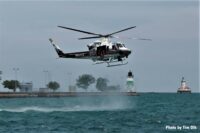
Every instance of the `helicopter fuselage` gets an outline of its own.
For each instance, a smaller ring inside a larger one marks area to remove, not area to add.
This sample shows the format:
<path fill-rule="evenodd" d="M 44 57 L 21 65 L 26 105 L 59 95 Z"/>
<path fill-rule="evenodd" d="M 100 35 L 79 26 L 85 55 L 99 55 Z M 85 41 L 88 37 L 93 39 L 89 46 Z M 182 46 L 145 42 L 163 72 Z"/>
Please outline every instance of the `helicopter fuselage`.
<path fill-rule="evenodd" d="M 126 58 L 131 54 L 131 50 L 125 47 L 125 45 L 119 42 L 115 43 L 109 42 L 106 43 L 101 41 L 96 41 L 89 45 L 88 46 L 89 51 L 75 52 L 69 53 L 65 53 L 55 44 L 54 44 L 52 39 L 50 40 L 55 49 L 57 53 L 60 58 L 66 58 L 83 59 L 90 59 L 95 62 L 105 62 L 110 63 L 114 61 L 122 61 Z"/>

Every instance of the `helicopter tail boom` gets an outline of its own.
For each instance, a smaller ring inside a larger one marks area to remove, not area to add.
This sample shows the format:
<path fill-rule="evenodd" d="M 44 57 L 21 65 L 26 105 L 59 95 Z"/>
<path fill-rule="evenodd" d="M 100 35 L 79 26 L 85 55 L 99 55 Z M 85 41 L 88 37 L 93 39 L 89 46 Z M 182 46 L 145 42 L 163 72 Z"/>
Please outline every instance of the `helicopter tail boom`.
<path fill-rule="evenodd" d="M 63 57 L 64 55 L 63 51 L 59 48 L 60 47 L 53 42 L 53 39 L 50 38 L 49 40 L 55 49 L 59 57 Z"/>

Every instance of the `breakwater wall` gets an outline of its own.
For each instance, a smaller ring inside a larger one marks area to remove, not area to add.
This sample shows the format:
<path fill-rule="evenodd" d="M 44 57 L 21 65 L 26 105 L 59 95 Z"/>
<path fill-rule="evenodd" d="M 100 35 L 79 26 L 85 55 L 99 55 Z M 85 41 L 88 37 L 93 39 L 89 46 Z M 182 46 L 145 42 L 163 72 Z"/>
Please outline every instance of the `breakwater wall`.
<path fill-rule="evenodd" d="M 135 92 L 0 92 L 0 98 L 18 98 L 22 97 L 20 98 L 29 97 L 66 97 L 83 96 L 110 96 L 115 95 L 113 96 L 117 95 L 132 96 L 138 96 L 139 94 Z"/>

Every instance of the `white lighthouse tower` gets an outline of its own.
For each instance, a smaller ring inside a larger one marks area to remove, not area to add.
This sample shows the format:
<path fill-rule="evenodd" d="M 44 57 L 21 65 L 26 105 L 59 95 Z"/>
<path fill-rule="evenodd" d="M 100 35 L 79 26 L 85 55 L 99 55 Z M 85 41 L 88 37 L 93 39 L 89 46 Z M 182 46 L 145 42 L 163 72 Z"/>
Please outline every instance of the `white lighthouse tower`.
<path fill-rule="evenodd" d="M 127 77 L 126 84 L 126 88 L 127 92 L 136 92 L 134 81 L 134 76 L 131 71 L 129 71 Z"/>

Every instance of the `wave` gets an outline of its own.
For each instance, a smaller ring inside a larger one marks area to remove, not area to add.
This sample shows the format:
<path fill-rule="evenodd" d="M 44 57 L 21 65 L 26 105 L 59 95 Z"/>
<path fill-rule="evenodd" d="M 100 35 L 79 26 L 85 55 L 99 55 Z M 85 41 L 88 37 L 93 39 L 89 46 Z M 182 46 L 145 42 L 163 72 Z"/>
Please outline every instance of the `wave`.
<path fill-rule="evenodd" d="M 77 106 L 79 105 L 72 107 L 44 107 L 34 106 L 26 107 L 10 108 L 4 108 L 0 109 L 0 112 L 4 112 L 2 111 L 9 112 L 19 112 L 17 113 L 24 112 L 32 111 L 37 112 L 70 112 L 87 111 L 111 111 L 127 109 L 128 108 L 123 108 L 120 106 L 93 106 L 95 107 L 89 106 Z"/>

